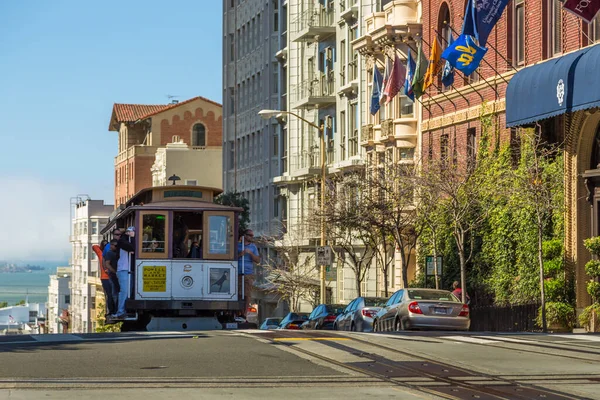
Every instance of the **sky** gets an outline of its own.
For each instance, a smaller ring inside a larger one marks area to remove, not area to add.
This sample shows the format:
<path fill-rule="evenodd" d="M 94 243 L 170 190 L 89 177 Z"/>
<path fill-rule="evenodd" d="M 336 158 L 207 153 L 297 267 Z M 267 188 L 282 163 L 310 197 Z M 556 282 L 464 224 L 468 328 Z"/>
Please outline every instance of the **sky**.
<path fill-rule="evenodd" d="M 117 133 L 107 131 L 113 103 L 165 104 L 170 102 L 168 94 L 181 101 L 200 95 L 221 103 L 222 94 L 222 0 L 179 0 L 175 2 L 160 0 L 112 0 L 92 1 L 70 0 L 29 0 L 25 1 L 0 1 L 0 177 L 0 261 L 67 260 L 70 256 L 70 198 L 81 193 L 113 205 L 114 158 L 117 154 Z"/>

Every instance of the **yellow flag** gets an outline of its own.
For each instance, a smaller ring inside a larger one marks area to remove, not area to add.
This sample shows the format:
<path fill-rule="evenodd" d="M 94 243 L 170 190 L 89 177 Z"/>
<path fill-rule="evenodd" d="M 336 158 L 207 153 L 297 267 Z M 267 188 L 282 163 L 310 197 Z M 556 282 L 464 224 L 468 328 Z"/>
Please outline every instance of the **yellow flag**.
<path fill-rule="evenodd" d="M 436 36 L 431 47 L 431 51 L 429 59 L 429 64 L 424 79 L 423 87 L 423 91 L 433 84 L 434 80 L 438 73 L 440 69 L 441 63 L 440 64 L 441 57 L 440 46 L 438 41 Z"/>

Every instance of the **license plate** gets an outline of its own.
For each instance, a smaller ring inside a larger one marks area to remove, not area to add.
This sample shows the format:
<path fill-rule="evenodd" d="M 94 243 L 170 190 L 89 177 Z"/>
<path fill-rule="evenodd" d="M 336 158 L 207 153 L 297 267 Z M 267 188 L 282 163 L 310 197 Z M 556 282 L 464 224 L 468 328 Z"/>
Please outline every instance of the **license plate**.
<path fill-rule="evenodd" d="M 228 329 L 236 329 L 238 328 L 238 324 L 236 323 L 226 323 L 226 324 L 225 328 Z"/>
<path fill-rule="evenodd" d="M 433 308 L 434 313 L 437 314 L 446 314 L 446 309 L 444 308 L 434 307 L 436 308 Z"/>

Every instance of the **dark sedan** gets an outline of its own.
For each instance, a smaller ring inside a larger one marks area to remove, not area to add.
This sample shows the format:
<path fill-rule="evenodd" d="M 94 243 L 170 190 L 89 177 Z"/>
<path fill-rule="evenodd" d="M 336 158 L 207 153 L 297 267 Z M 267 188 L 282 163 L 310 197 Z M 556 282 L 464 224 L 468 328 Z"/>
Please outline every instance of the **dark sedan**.
<path fill-rule="evenodd" d="M 345 305 L 337 304 L 321 304 L 315 308 L 309 316 L 307 321 L 302 325 L 302 329 L 333 329 L 334 323 L 338 315 L 343 312 Z"/>
<path fill-rule="evenodd" d="M 280 323 L 278 329 L 300 329 L 301 325 L 308 319 L 308 313 L 300 313 L 290 312 Z"/>

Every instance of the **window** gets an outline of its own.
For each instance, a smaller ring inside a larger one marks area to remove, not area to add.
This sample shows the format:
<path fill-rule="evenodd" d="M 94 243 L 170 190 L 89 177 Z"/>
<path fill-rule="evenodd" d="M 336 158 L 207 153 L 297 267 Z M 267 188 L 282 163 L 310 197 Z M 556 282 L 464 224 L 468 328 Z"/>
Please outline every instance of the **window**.
<path fill-rule="evenodd" d="M 284 126 L 282 130 L 281 141 L 282 152 L 282 156 L 281 158 L 283 171 L 282 172 L 284 173 L 288 171 L 288 161 L 287 154 L 288 156 L 287 141 L 287 126 Z"/>
<path fill-rule="evenodd" d="M 276 131 L 273 134 L 273 151 L 272 155 L 276 157 L 278 156 L 279 152 L 279 137 Z M 273 130 L 275 130 L 275 127 L 273 127 Z"/>
<path fill-rule="evenodd" d="M 98 222 L 96 221 L 92 221 L 91 224 L 91 234 L 93 235 L 97 235 L 98 233 Z"/>
<path fill-rule="evenodd" d="M 450 22 L 451 24 L 450 15 L 448 4 L 445 2 L 441 5 L 438 17 L 438 24 L 439 40 L 442 50 L 448 47 L 448 44 L 452 36 L 452 32 L 450 28 Z"/>
<path fill-rule="evenodd" d="M 65 304 L 70 304 L 70 295 L 65 295 L 65 301 L 64 299 Z"/>
<path fill-rule="evenodd" d="M 205 254 L 208 254 L 210 258 L 227 259 L 231 259 L 233 256 L 233 213 L 205 212 L 203 236 L 204 236 L 203 250 Z"/>
<path fill-rule="evenodd" d="M 173 254 L 173 258 L 202 258 L 202 251 L 203 239 L 202 234 L 203 230 L 203 216 L 202 212 L 174 212 L 173 221 L 173 233 L 172 237 L 173 241 L 172 248 Z"/>
<path fill-rule="evenodd" d="M 185 185 L 194 186 L 198 185 L 197 184 L 197 180 L 192 180 L 186 179 L 185 181 Z"/>
<path fill-rule="evenodd" d="M 562 3 L 558 0 L 547 0 L 549 4 L 549 19 L 548 17 L 549 23 L 548 30 L 549 34 L 548 41 L 550 52 L 549 51 L 550 57 L 562 51 L 562 47 L 561 36 L 562 31 L 561 27 L 562 23 Z"/>
<path fill-rule="evenodd" d="M 278 1 L 280 0 L 274 0 L 273 3 L 273 31 L 276 32 L 279 30 L 279 26 L 278 9 Z"/>
<path fill-rule="evenodd" d="M 346 132 L 346 112 L 341 110 L 340 115 L 340 159 L 345 161 L 346 157 L 346 139 L 347 141 Z"/>
<path fill-rule="evenodd" d="M 83 232 L 81 232 L 85 235 L 89 234 L 88 233 L 88 226 L 87 221 L 84 221 L 83 224 Z"/>
<path fill-rule="evenodd" d="M 476 128 L 467 128 L 467 167 L 468 171 L 473 171 L 476 163 L 477 146 L 476 141 Z"/>
<path fill-rule="evenodd" d="M 272 93 L 274 94 L 278 93 L 278 79 L 279 81 L 278 74 L 278 66 L 279 65 L 275 64 L 273 66 L 273 74 Z"/>
<path fill-rule="evenodd" d="M 349 157 L 357 156 L 358 152 L 358 118 L 359 116 L 357 112 L 357 103 L 351 103 L 350 106 L 350 130 L 349 134 L 350 136 L 348 141 L 349 149 Z"/>
<path fill-rule="evenodd" d="M 206 146 L 206 133 L 205 126 L 202 124 L 195 124 L 193 127 L 192 142 L 192 146 Z"/>
<path fill-rule="evenodd" d="M 589 23 L 589 40 L 592 42 L 596 42 L 600 41 L 600 14 L 598 14 L 594 19 L 590 25 Z"/>
<path fill-rule="evenodd" d="M 230 47 L 230 61 L 234 61 L 235 59 L 235 46 L 234 35 L 232 34 L 229 35 Z"/>
<path fill-rule="evenodd" d="M 522 65 L 525 61 L 525 57 L 524 53 L 525 47 L 525 9 L 524 11 L 525 4 L 525 0 L 515 0 L 514 5 L 515 9 L 514 16 L 514 36 L 513 34 L 514 42 L 514 59 L 517 65 Z"/>
<path fill-rule="evenodd" d="M 449 135 L 445 134 L 440 136 L 440 159 L 441 163 L 444 168 L 447 166 L 448 158 L 448 148 L 449 144 L 448 140 L 448 136 Z"/>
<path fill-rule="evenodd" d="M 235 145 L 234 141 L 229 141 L 229 158 L 228 163 L 229 161 L 228 167 L 229 169 L 233 169 L 235 166 Z"/>
<path fill-rule="evenodd" d="M 166 246 L 167 243 L 166 238 L 166 217 L 162 214 L 143 214 L 142 221 L 142 235 L 140 235 L 141 241 L 142 253 L 147 257 L 155 257 L 161 254 L 163 259 L 167 255 Z"/>

